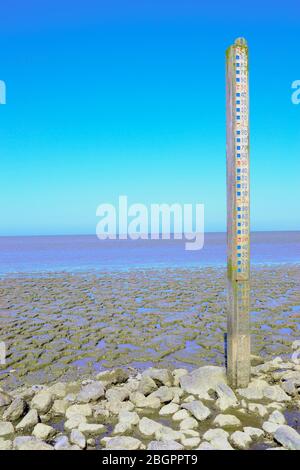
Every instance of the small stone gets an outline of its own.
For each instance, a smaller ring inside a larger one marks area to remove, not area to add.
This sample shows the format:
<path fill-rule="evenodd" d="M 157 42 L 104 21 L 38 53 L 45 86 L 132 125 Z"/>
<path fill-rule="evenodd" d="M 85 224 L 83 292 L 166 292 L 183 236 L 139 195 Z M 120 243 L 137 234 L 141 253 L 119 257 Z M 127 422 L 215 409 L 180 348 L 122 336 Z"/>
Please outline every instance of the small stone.
<path fill-rule="evenodd" d="M 179 409 L 179 405 L 174 403 L 170 403 L 162 407 L 160 411 L 159 410 L 159 415 L 163 416 L 168 415 L 175 414 Z"/>
<path fill-rule="evenodd" d="M 109 420 L 110 415 L 109 410 L 103 408 L 102 406 L 96 405 L 93 409 L 93 415 L 96 419 L 98 423 L 99 422 L 103 424 L 106 424 Z"/>
<path fill-rule="evenodd" d="M 0 390 L 0 407 L 6 406 L 10 405 L 10 404 L 13 400 L 13 398 L 8 394 Z"/>
<path fill-rule="evenodd" d="M 248 448 L 252 441 L 252 439 L 248 433 L 241 431 L 236 431 L 230 436 L 230 440 L 233 445 L 239 449 L 244 449 Z"/>
<path fill-rule="evenodd" d="M 118 400 L 115 401 L 108 401 L 106 405 L 108 411 L 113 414 L 117 415 L 122 411 L 132 411 L 134 408 L 133 402 L 129 401 L 122 402 Z"/>
<path fill-rule="evenodd" d="M 180 385 L 180 380 L 179 382 L 180 377 L 184 377 L 183 376 L 188 374 L 188 370 L 183 368 L 181 368 L 173 370 L 172 374 L 174 379 L 174 386 L 176 386 Z"/>
<path fill-rule="evenodd" d="M 85 449 L 87 442 L 86 444 L 86 439 L 83 433 L 77 429 L 73 429 L 71 432 L 70 439 L 71 443 L 76 445 L 82 449 Z"/>
<path fill-rule="evenodd" d="M 200 444 L 200 438 L 198 437 L 193 437 L 189 438 L 182 438 L 181 441 L 182 445 L 187 449 L 192 449 L 196 447 Z"/>
<path fill-rule="evenodd" d="M 150 450 L 182 450 L 185 448 L 181 444 L 173 440 L 168 440 L 170 441 L 151 441 L 148 445 L 147 449 Z"/>
<path fill-rule="evenodd" d="M 172 375 L 170 371 L 166 369 L 162 369 L 150 368 L 143 372 L 142 377 L 147 377 L 147 376 L 153 379 L 157 385 L 163 385 L 169 387 L 173 385 L 173 379 Z"/>
<path fill-rule="evenodd" d="M 78 428 L 80 424 L 88 422 L 85 416 L 83 415 L 72 415 L 64 424 L 64 428 L 67 432 L 71 432 L 72 430 L 73 429 Z"/>
<path fill-rule="evenodd" d="M 249 435 L 250 438 L 255 439 L 257 438 L 258 439 L 264 436 L 264 431 L 258 428 L 252 427 L 244 427 L 243 429 L 246 434 Z"/>
<path fill-rule="evenodd" d="M 210 429 L 204 433 L 203 438 L 204 439 L 208 441 L 210 441 L 217 438 L 227 438 L 229 437 L 229 433 L 228 432 L 223 430 L 224 429 Z"/>
<path fill-rule="evenodd" d="M 264 398 L 266 398 L 272 401 L 280 402 L 284 402 L 292 400 L 291 399 L 291 397 L 286 394 L 282 388 L 278 385 L 272 385 L 274 386 L 269 386 L 264 389 L 263 392 Z"/>
<path fill-rule="evenodd" d="M 220 383 L 222 384 L 218 384 L 215 390 L 218 397 L 217 402 L 216 400 L 216 405 L 219 410 L 224 411 L 232 407 L 237 407 L 238 405 L 238 401 L 236 396 L 232 389 L 226 384 L 224 383 Z"/>
<path fill-rule="evenodd" d="M 157 409 L 161 407 L 161 402 L 159 398 L 158 397 L 154 397 L 150 395 L 146 397 L 142 394 L 139 392 L 133 392 L 130 396 L 130 400 L 137 406 L 135 407 L 142 408 Z"/>
<path fill-rule="evenodd" d="M 104 431 L 105 433 L 106 428 L 104 425 L 100 424 L 85 423 L 81 423 L 78 428 L 80 432 L 84 434 L 86 436 L 96 436 L 102 434 Z"/>
<path fill-rule="evenodd" d="M 55 416 L 64 416 L 66 413 L 67 408 L 69 407 L 69 403 L 66 400 L 62 399 L 56 399 L 53 404 L 53 405 L 51 409 L 51 413 Z"/>
<path fill-rule="evenodd" d="M 117 368 L 110 371 L 105 371 L 101 372 L 96 376 L 97 380 L 101 381 L 102 382 L 104 386 L 111 385 L 119 384 L 123 383 L 127 381 L 129 377 L 129 375 L 127 371 L 120 368 Z"/>
<path fill-rule="evenodd" d="M 49 411 L 51 407 L 53 402 L 53 399 L 52 394 L 45 390 L 42 390 L 42 391 L 36 394 L 33 398 L 31 402 L 31 408 L 35 409 L 40 413 L 44 414 L 48 412 Z"/>
<path fill-rule="evenodd" d="M 148 399 L 153 398 L 158 398 L 162 404 L 163 403 L 170 402 L 173 398 L 174 397 L 174 393 L 170 387 L 165 386 L 161 386 L 155 391 L 151 393 L 148 397 Z"/>
<path fill-rule="evenodd" d="M 140 433 L 146 436 L 154 436 L 156 432 L 162 428 L 162 424 L 159 423 L 146 417 L 143 417 L 139 422 L 139 429 Z"/>
<path fill-rule="evenodd" d="M 220 414 L 216 416 L 213 422 L 214 425 L 219 427 L 232 426 L 236 427 L 241 425 L 241 422 L 236 416 L 228 414 Z"/>
<path fill-rule="evenodd" d="M 269 386 L 268 382 L 265 381 L 260 379 L 256 379 L 251 381 L 247 388 L 237 389 L 237 393 L 241 396 L 249 400 L 258 400 L 263 399 L 264 393 L 264 389 Z"/>
<path fill-rule="evenodd" d="M 194 394 L 199 396 L 199 398 L 206 399 L 210 399 L 208 392 L 211 390 L 215 390 L 217 386 L 221 383 L 226 383 L 226 376 L 225 369 L 220 367 L 214 366 L 204 366 L 197 369 L 192 372 L 182 376 L 179 380 L 181 387 L 185 392 Z"/>
<path fill-rule="evenodd" d="M 277 424 L 282 425 L 286 423 L 286 420 L 284 416 L 280 411 L 276 410 L 274 410 L 271 414 L 268 419 L 268 421 Z"/>
<path fill-rule="evenodd" d="M 67 386 L 65 383 L 59 382 L 55 384 L 48 389 L 51 394 L 53 397 L 53 399 L 60 399 L 64 398 L 67 394 Z"/>
<path fill-rule="evenodd" d="M 204 405 L 201 401 L 195 401 L 185 404 L 182 405 L 182 408 L 186 409 L 199 421 L 203 421 L 208 418 L 211 414 L 209 408 Z"/>
<path fill-rule="evenodd" d="M 15 398 L 3 414 L 3 419 L 6 420 L 11 421 L 15 421 L 22 417 L 24 415 L 26 408 L 26 402 L 21 398 Z"/>
<path fill-rule="evenodd" d="M 135 438 L 127 436 L 120 436 L 122 437 L 117 437 L 109 438 L 106 442 L 106 449 L 111 450 L 136 450 L 140 448 L 142 444 L 141 441 Z"/>
<path fill-rule="evenodd" d="M 25 443 L 29 441 L 36 441 L 36 438 L 33 436 L 19 436 L 15 438 L 13 442 L 13 448 L 16 450 L 20 450 L 20 447 Z"/>
<path fill-rule="evenodd" d="M 189 417 L 180 422 L 180 430 L 183 430 L 194 429 L 198 427 L 198 423 L 197 420 L 192 417 Z"/>
<path fill-rule="evenodd" d="M 84 386 L 83 386 L 77 397 L 77 401 L 81 403 L 86 403 L 93 402 L 98 400 L 105 395 L 105 391 L 104 387 L 102 383 L 97 381 L 94 381 Z"/>
<path fill-rule="evenodd" d="M 57 450 L 69 450 L 70 448 L 70 444 L 69 440 L 67 436 L 58 436 L 54 441 L 54 449 Z"/>
<path fill-rule="evenodd" d="M 107 391 L 106 394 L 106 398 L 110 401 L 117 401 L 122 402 L 127 399 L 129 398 L 129 390 L 125 387 L 118 387 L 120 388 L 115 387 L 117 388 L 112 388 Z"/>
<path fill-rule="evenodd" d="M 181 409 L 172 416 L 172 419 L 175 421 L 181 421 L 189 417 L 190 417 L 190 413 L 188 413 L 188 411 L 184 409 Z"/>
<path fill-rule="evenodd" d="M 83 404 L 79 405 L 76 404 L 69 406 L 66 412 L 66 416 L 68 419 L 72 416 L 77 415 L 81 415 L 87 417 L 93 416 L 92 415 L 92 409 L 90 405 L 88 404 Z"/>
<path fill-rule="evenodd" d="M 265 421 L 262 426 L 262 429 L 268 434 L 274 434 L 277 429 L 280 425 L 272 422 L 266 421 Z"/>
<path fill-rule="evenodd" d="M 266 407 L 263 405 L 255 403 L 248 403 L 248 409 L 249 411 L 258 415 L 262 417 L 268 415 L 268 411 Z"/>
<path fill-rule="evenodd" d="M 276 431 L 274 436 L 277 442 L 281 444 L 286 448 L 292 450 L 300 450 L 300 434 L 295 430 L 289 426 L 285 425 L 283 425 L 278 427 Z"/>
<path fill-rule="evenodd" d="M 20 445 L 19 450 L 31 450 L 29 451 L 36 450 L 42 451 L 47 450 L 54 450 L 54 447 L 48 444 L 47 444 L 41 440 L 37 439 L 33 439 L 35 440 L 29 440 Z"/>
<path fill-rule="evenodd" d="M 3 438 L 8 437 L 14 433 L 14 427 L 12 424 L 12 423 L 5 421 L 0 421 L 0 439 L 1 437 Z"/>
<path fill-rule="evenodd" d="M 139 417 L 137 413 L 135 412 L 131 412 L 124 410 L 126 411 L 121 411 L 119 414 L 119 422 L 125 423 L 131 426 L 133 425 L 137 425 L 139 422 Z"/>
<path fill-rule="evenodd" d="M 213 445 L 208 442 L 202 442 L 198 448 L 195 450 L 216 450 L 216 449 Z"/>
<path fill-rule="evenodd" d="M 145 377 L 142 377 L 138 387 L 137 390 L 138 391 L 144 395 L 147 396 L 153 392 L 158 388 L 155 382 L 152 378 L 148 376 L 143 376 Z"/>
<path fill-rule="evenodd" d="M 176 441 L 182 439 L 184 436 L 183 432 L 178 431 L 171 428 L 167 426 L 161 426 L 155 433 L 155 439 L 159 441 L 167 441 L 172 440 Z"/>
<path fill-rule="evenodd" d="M 36 438 L 43 440 L 47 440 L 52 437 L 56 434 L 56 430 L 52 427 L 44 424 L 42 423 L 38 423 L 34 428 L 34 429 L 32 433 Z"/>
<path fill-rule="evenodd" d="M 91 438 L 87 439 L 87 445 L 91 447 L 95 447 L 96 445 L 96 440 L 94 438 Z"/>
<path fill-rule="evenodd" d="M 11 450 L 13 446 L 13 444 L 11 440 L 7 440 L 7 439 L 0 438 L 0 451 L 7 450 Z"/>
<path fill-rule="evenodd" d="M 17 425 L 16 428 L 17 431 L 31 431 L 38 422 L 39 420 L 37 410 L 33 409 L 31 409 L 23 418 Z"/>

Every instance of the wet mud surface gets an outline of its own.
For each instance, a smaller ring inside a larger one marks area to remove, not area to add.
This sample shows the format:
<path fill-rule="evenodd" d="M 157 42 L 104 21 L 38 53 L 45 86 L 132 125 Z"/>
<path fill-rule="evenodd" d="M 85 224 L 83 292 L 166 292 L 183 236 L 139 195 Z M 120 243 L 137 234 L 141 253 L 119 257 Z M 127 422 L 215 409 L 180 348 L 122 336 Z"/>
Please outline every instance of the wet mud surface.
<path fill-rule="evenodd" d="M 3 277 L 1 281 L 0 304 L 1 341 L 5 341 L 7 349 L 6 365 L 0 367 L 0 384 L 10 388 L 28 383 L 49 383 L 59 380 L 73 380 L 112 367 L 131 367 L 142 370 L 150 366 L 174 368 L 181 367 L 191 369 L 209 363 L 219 365 L 224 365 L 224 335 L 226 331 L 226 274 L 224 269 L 214 268 L 196 269 L 152 269 L 98 273 L 75 274 L 65 273 L 37 275 L 22 274 Z M 291 357 L 291 341 L 300 337 L 300 267 L 296 265 L 275 265 L 252 268 L 251 293 L 251 331 L 252 353 L 269 359 L 277 355 Z"/>

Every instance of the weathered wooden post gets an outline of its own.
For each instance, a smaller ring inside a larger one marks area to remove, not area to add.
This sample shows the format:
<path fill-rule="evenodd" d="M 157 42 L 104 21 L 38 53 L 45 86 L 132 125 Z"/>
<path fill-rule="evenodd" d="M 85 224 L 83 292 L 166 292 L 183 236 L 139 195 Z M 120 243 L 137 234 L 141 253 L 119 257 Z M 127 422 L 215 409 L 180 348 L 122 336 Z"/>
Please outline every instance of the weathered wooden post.
<path fill-rule="evenodd" d="M 228 285 L 227 358 L 227 373 L 229 383 L 235 388 L 248 386 L 250 376 L 250 342 L 249 309 L 250 250 L 249 197 L 249 107 L 248 84 L 248 47 L 245 39 L 239 38 L 226 50 L 226 101 L 227 133 L 227 251 Z"/>

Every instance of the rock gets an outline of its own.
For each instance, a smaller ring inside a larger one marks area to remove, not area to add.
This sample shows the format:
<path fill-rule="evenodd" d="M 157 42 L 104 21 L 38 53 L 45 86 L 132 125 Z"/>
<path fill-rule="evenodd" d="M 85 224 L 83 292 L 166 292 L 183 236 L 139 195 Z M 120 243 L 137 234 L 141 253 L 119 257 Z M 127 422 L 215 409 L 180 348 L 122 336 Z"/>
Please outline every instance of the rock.
<path fill-rule="evenodd" d="M 237 389 L 237 393 L 241 396 L 249 400 L 259 400 L 263 399 L 264 393 L 264 389 L 270 385 L 264 380 L 259 379 L 255 379 L 250 382 L 250 384 L 245 388 L 241 389 Z"/>
<path fill-rule="evenodd" d="M 56 430 L 52 427 L 44 424 L 42 423 L 38 423 L 34 428 L 33 432 L 31 433 L 37 438 L 43 440 L 47 440 L 54 436 L 56 434 Z"/>
<path fill-rule="evenodd" d="M 210 399 L 208 392 L 211 390 L 215 391 L 217 385 L 222 383 L 226 383 L 226 378 L 225 369 L 220 367 L 214 366 L 205 366 L 199 368 L 188 374 L 182 376 L 179 380 L 181 387 L 185 392 L 194 394 L 199 396 L 199 398 L 206 399 Z"/>
<path fill-rule="evenodd" d="M 119 422 L 124 423 L 125 423 L 131 426 L 136 425 L 139 423 L 139 417 L 137 413 L 136 412 L 122 411 L 119 414 Z"/>
<path fill-rule="evenodd" d="M 3 414 L 3 419 L 9 421 L 15 421 L 22 417 L 24 414 L 27 406 L 25 401 L 21 398 L 15 398 Z"/>
<path fill-rule="evenodd" d="M 17 425 L 16 428 L 17 431 L 31 431 L 38 422 L 39 420 L 37 410 L 33 409 L 31 409 L 23 418 Z"/>
<path fill-rule="evenodd" d="M 162 424 L 159 423 L 146 417 L 143 417 L 139 422 L 139 432 L 145 436 L 154 436 L 156 432 L 162 428 Z"/>
<path fill-rule="evenodd" d="M 94 438 L 91 438 L 87 439 L 87 445 L 91 447 L 95 447 L 96 445 L 96 440 Z"/>
<path fill-rule="evenodd" d="M 181 439 L 181 443 L 185 446 L 183 447 L 187 449 L 192 449 L 196 447 L 200 444 L 200 438 L 198 437 L 193 437 L 187 438 L 185 437 Z"/>
<path fill-rule="evenodd" d="M 268 386 L 264 388 L 263 393 L 264 398 L 266 398 L 272 401 L 280 402 L 284 402 L 292 400 L 291 399 L 291 397 L 286 394 L 282 388 L 278 385 L 274 385 L 272 386 Z"/>
<path fill-rule="evenodd" d="M 246 434 L 252 439 L 258 439 L 264 436 L 264 431 L 258 428 L 250 427 L 244 427 L 243 429 Z"/>
<path fill-rule="evenodd" d="M 204 433 L 203 438 L 204 439 L 210 442 L 212 440 L 218 438 L 227 438 L 229 437 L 229 433 L 228 432 L 223 430 L 224 429 L 210 429 Z"/>
<path fill-rule="evenodd" d="M 172 375 L 170 371 L 166 369 L 162 369 L 150 368 L 143 372 L 142 377 L 149 377 L 153 379 L 158 386 L 163 385 L 169 387 L 173 385 L 173 379 Z"/>
<path fill-rule="evenodd" d="M 0 390 L 0 407 L 6 406 L 10 405 L 10 404 L 13 400 L 13 398 L 8 394 Z"/>
<path fill-rule="evenodd" d="M 236 416 L 228 414 L 220 414 L 216 416 L 213 422 L 214 425 L 219 427 L 232 426 L 236 427 L 241 425 L 241 422 Z"/>
<path fill-rule="evenodd" d="M 56 399 L 53 404 L 53 405 L 51 409 L 51 413 L 55 416 L 64 416 L 66 413 L 67 408 L 69 407 L 69 403 L 66 400 L 62 399 Z"/>
<path fill-rule="evenodd" d="M 171 440 L 167 441 L 151 441 L 148 445 L 147 449 L 150 450 L 182 450 L 185 448 L 181 444 L 173 440 L 174 441 Z"/>
<path fill-rule="evenodd" d="M 190 417 L 190 413 L 188 413 L 188 411 L 184 409 L 181 409 L 172 416 L 172 419 L 175 421 L 181 421 L 189 417 Z"/>
<path fill-rule="evenodd" d="M 132 425 L 128 423 L 124 422 L 118 422 L 115 426 L 112 432 L 112 435 L 121 435 L 126 433 L 132 429 Z"/>
<path fill-rule="evenodd" d="M 143 376 L 145 377 L 142 377 L 138 387 L 137 390 L 138 391 L 144 395 L 147 396 L 153 392 L 158 388 L 155 382 L 152 378 L 148 376 Z"/>
<path fill-rule="evenodd" d="M 241 431 L 235 431 L 230 437 L 230 441 L 233 445 L 239 449 L 244 449 L 248 448 L 252 441 L 252 439 L 248 433 Z"/>
<path fill-rule="evenodd" d="M 181 369 L 177 369 L 173 370 L 172 374 L 173 376 L 174 386 L 176 386 L 180 385 L 180 380 L 179 382 L 180 377 L 181 377 L 188 374 L 188 370 L 183 368 L 179 368 Z"/>
<path fill-rule="evenodd" d="M 295 430 L 289 426 L 285 425 L 280 425 L 275 432 L 274 436 L 275 440 L 285 447 L 286 448 L 292 450 L 300 450 L 300 434 Z"/>
<path fill-rule="evenodd" d="M 212 429 L 207 431 L 206 431 L 203 436 L 203 440 L 204 439 L 210 442 L 214 449 L 219 450 L 234 450 L 228 441 L 229 433 L 225 431 L 222 429 Z"/>
<path fill-rule="evenodd" d="M 75 415 L 81 415 L 87 417 L 93 416 L 92 415 L 92 409 L 90 405 L 88 404 L 83 404 L 79 405 L 75 404 L 70 406 L 69 406 L 66 412 L 66 416 L 68 419 Z"/>
<path fill-rule="evenodd" d="M 94 402 L 98 400 L 105 395 L 105 391 L 104 387 L 102 383 L 97 381 L 94 381 L 84 386 L 83 386 L 77 397 L 77 401 L 80 403 L 85 403 Z"/>
<path fill-rule="evenodd" d="M 231 407 L 237 407 L 238 405 L 238 401 L 236 396 L 232 389 L 226 384 L 224 383 L 220 383 L 222 384 L 218 384 L 215 390 L 218 397 L 217 402 L 216 400 L 216 405 L 219 410 L 224 411 Z"/>
<path fill-rule="evenodd" d="M 108 423 L 110 415 L 110 414 L 109 410 L 103 408 L 102 406 L 97 405 L 93 407 L 93 415 L 95 419 L 96 417 L 97 422 L 104 424 Z"/>
<path fill-rule="evenodd" d="M 87 418 L 83 415 L 72 415 L 64 424 L 64 428 L 67 432 L 71 432 L 72 430 L 73 429 L 78 428 L 80 424 L 85 423 L 87 422 Z"/>
<path fill-rule="evenodd" d="M 209 408 L 204 405 L 201 401 L 194 401 L 190 403 L 183 404 L 182 407 L 183 408 L 187 410 L 199 421 L 203 421 L 208 418 L 211 414 Z"/>
<path fill-rule="evenodd" d="M 61 382 L 57 382 L 57 383 L 53 385 L 48 389 L 54 399 L 63 399 L 67 394 L 67 386 L 66 384 Z"/>
<path fill-rule="evenodd" d="M 48 444 L 47 444 L 41 440 L 34 438 L 36 439 L 25 441 L 23 444 L 19 446 L 19 450 L 31 450 L 29 451 L 36 450 L 42 451 L 47 450 L 54 450 L 54 447 Z"/>
<path fill-rule="evenodd" d="M 134 409 L 134 405 L 133 404 L 131 401 L 127 401 L 123 402 L 117 400 L 115 401 L 111 401 L 109 400 L 106 405 L 108 411 L 113 414 L 117 415 L 122 411 L 131 411 Z"/>
<path fill-rule="evenodd" d="M 284 409 L 285 409 L 285 404 L 281 403 L 274 402 L 272 403 L 271 403 L 266 406 L 268 410 L 268 412 L 276 410 L 280 411 Z"/>
<path fill-rule="evenodd" d="M 120 368 L 117 368 L 110 371 L 107 371 L 101 372 L 96 376 L 97 380 L 101 381 L 102 382 L 104 386 L 119 384 L 123 383 L 127 381 L 129 377 L 129 375 L 127 371 Z"/>
<path fill-rule="evenodd" d="M 187 417 L 189 418 L 186 418 L 182 421 L 180 423 L 180 430 L 186 430 L 198 428 L 198 424 L 197 420 L 191 417 Z"/>
<path fill-rule="evenodd" d="M 291 379 L 285 381 L 281 383 L 281 388 L 289 395 L 294 397 L 298 395 L 298 389 L 300 386 L 300 377 L 299 379 L 295 379 L 291 378 Z"/>
<path fill-rule="evenodd" d="M 159 412 L 159 416 L 160 414 L 161 416 L 175 414 L 179 409 L 179 405 L 174 403 L 169 403 L 161 408 Z"/>
<path fill-rule="evenodd" d="M 7 440 L 7 439 L 0 438 L 0 451 L 7 450 L 11 450 L 13 446 L 13 444 L 11 440 Z"/>
<path fill-rule="evenodd" d="M 155 391 L 151 393 L 148 397 L 148 399 L 153 398 L 158 398 L 162 404 L 163 403 L 170 402 L 173 398 L 174 397 L 174 393 L 172 389 L 166 386 L 162 386 Z"/>
<path fill-rule="evenodd" d="M 208 442 L 203 441 L 200 445 L 196 450 L 216 450 L 216 449 L 213 445 Z"/>
<path fill-rule="evenodd" d="M 258 415 L 262 417 L 268 415 L 268 411 L 267 408 L 263 405 L 256 403 L 248 403 L 248 409 L 249 411 Z"/>
<path fill-rule="evenodd" d="M 100 424 L 84 423 L 80 423 L 78 427 L 79 431 L 85 435 L 86 436 L 96 436 L 102 434 L 104 431 L 105 433 L 106 428 L 104 425 Z"/>
<path fill-rule="evenodd" d="M 140 448 L 142 444 L 141 441 L 135 438 L 127 436 L 120 436 L 122 437 L 117 437 L 109 438 L 106 442 L 106 449 L 109 450 L 136 450 Z"/>
<path fill-rule="evenodd" d="M 64 436 L 58 436 L 54 441 L 54 449 L 57 450 L 69 450 L 71 446 L 69 440 L 67 436 L 63 435 Z"/>
<path fill-rule="evenodd" d="M 87 444 L 86 439 L 83 433 L 77 429 L 73 429 L 71 432 L 70 439 L 71 443 L 77 445 L 79 448 L 84 449 L 85 449 Z"/>
<path fill-rule="evenodd" d="M 268 419 L 268 421 L 276 424 L 282 425 L 286 423 L 286 420 L 284 416 L 280 411 L 276 410 L 272 412 Z"/>
<path fill-rule="evenodd" d="M 267 421 L 263 423 L 262 428 L 267 434 L 274 434 L 277 429 L 280 425 L 272 422 Z"/>
<path fill-rule="evenodd" d="M 135 407 L 142 408 L 157 409 L 161 407 L 161 402 L 159 398 L 158 397 L 154 397 L 150 395 L 146 397 L 142 394 L 139 392 L 133 392 L 130 396 L 130 400 L 137 406 Z"/>
<path fill-rule="evenodd" d="M 18 450 L 20 450 L 20 447 L 25 443 L 29 441 L 36 441 L 36 438 L 33 436 L 19 436 L 15 438 L 13 442 L 13 449 Z"/>
<path fill-rule="evenodd" d="M 53 402 L 53 398 L 50 392 L 49 392 L 45 390 L 41 390 L 43 391 L 37 393 L 33 398 L 31 402 L 31 408 L 36 409 L 38 413 L 44 414 L 48 412 L 49 411 L 51 407 Z"/>
<path fill-rule="evenodd" d="M 111 401 L 117 401 L 121 402 L 129 398 L 129 392 L 127 388 L 125 387 L 121 387 L 117 388 L 113 388 L 109 389 L 106 393 L 106 398 Z"/>
<path fill-rule="evenodd" d="M 155 433 L 155 439 L 159 441 L 164 441 L 175 440 L 173 441 L 181 440 L 184 436 L 183 432 L 178 431 L 171 428 L 167 426 L 161 426 Z"/>

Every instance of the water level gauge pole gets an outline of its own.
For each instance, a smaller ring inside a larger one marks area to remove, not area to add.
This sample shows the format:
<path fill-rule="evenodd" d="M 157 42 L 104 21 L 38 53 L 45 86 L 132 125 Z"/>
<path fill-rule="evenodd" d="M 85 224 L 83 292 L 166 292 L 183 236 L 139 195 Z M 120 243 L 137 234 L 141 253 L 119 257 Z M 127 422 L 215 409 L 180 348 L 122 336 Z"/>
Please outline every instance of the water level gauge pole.
<path fill-rule="evenodd" d="M 249 103 L 248 80 L 248 49 L 246 39 L 239 38 L 226 50 L 226 109 L 227 131 L 226 143 L 227 173 L 227 256 L 228 290 L 227 353 L 227 368 L 228 382 L 235 388 L 248 386 L 250 377 L 250 345 L 249 304 L 250 254 L 250 233 L 249 214 L 250 210 L 249 187 Z"/>

